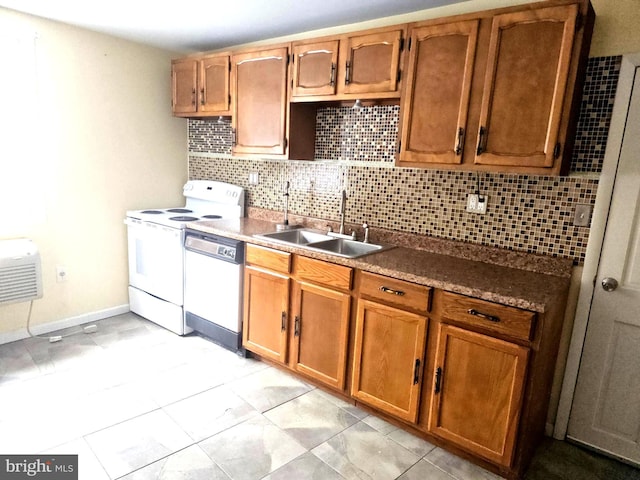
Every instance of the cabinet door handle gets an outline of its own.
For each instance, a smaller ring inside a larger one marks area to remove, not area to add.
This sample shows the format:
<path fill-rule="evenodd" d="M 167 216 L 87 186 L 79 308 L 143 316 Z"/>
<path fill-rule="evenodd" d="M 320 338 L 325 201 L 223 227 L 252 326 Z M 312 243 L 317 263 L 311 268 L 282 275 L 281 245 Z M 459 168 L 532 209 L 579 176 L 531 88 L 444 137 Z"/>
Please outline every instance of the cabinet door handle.
<path fill-rule="evenodd" d="M 479 130 L 478 142 L 477 151 L 477 155 L 480 155 L 485 151 L 486 147 L 486 138 L 487 134 L 485 126 L 481 126 Z"/>
<path fill-rule="evenodd" d="M 331 67 L 330 80 L 330 86 L 334 86 L 335 84 L 336 65 L 335 63 L 332 63 Z"/>
<path fill-rule="evenodd" d="M 285 311 L 283 311 L 281 317 L 281 332 L 284 332 L 286 329 L 286 319 L 287 315 Z"/>
<path fill-rule="evenodd" d="M 416 385 L 419 383 L 420 373 L 420 367 L 421 363 L 419 358 L 415 360 L 414 369 L 414 373 L 413 384 Z"/>
<path fill-rule="evenodd" d="M 348 60 L 346 63 L 345 81 L 345 85 L 347 85 L 350 83 L 351 79 L 350 80 L 351 70 L 351 64 Z"/>
<path fill-rule="evenodd" d="M 294 335 L 295 337 L 299 337 L 300 335 L 300 320 L 299 316 L 295 316 L 294 325 Z"/>
<path fill-rule="evenodd" d="M 201 88 L 200 92 L 201 96 L 200 97 L 201 105 L 205 106 L 205 92 L 204 88 Z"/>
<path fill-rule="evenodd" d="M 465 133 L 465 129 L 461 127 L 458 129 L 457 140 L 457 144 L 455 148 L 455 154 L 459 157 L 462 153 L 464 142 Z"/>
<path fill-rule="evenodd" d="M 387 293 L 399 296 L 404 296 L 405 294 L 405 292 L 400 290 L 396 290 L 389 288 L 385 286 L 381 286 L 380 285 L 379 290 L 385 293 Z"/>
<path fill-rule="evenodd" d="M 442 374 L 442 369 L 443 368 L 439 367 L 436 369 L 435 376 L 435 385 L 434 392 L 435 394 L 439 394 L 441 390 Z"/>
<path fill-rule="evenodd" d="M 236 130 L 237 129 L 233 128 L 231 130 L 231 136 L 232 146 L 236 146 L 237 144 Z"/>
<path fill-rule="evenodd" d="M 500 318 L 499 317 L 488 314 L 483 313 L 478 311 L 474 309 L 470 309 L 466 312 L 469 314 L 495 323 L 500 322 Z"/>

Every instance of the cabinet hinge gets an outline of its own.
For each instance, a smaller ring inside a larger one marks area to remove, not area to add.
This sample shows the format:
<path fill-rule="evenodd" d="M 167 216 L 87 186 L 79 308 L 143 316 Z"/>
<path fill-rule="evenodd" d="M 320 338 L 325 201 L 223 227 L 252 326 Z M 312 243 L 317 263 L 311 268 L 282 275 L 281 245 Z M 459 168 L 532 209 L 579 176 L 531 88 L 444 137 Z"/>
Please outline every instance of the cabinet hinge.
<path fill-rule="evenodd" d="M 575 31 L 577 32 L 583 28 L 584 24 L 584 16 L 583 14 L 579 12 L 577 15 L 575 25 Z"/>
<path fill-rule="evenodd" d="M 560 157 L 561 149 L 561 145 L 559 142 L 555 145 L 554 149 L 553 154 L 554 159 L 558 159 Z"/>

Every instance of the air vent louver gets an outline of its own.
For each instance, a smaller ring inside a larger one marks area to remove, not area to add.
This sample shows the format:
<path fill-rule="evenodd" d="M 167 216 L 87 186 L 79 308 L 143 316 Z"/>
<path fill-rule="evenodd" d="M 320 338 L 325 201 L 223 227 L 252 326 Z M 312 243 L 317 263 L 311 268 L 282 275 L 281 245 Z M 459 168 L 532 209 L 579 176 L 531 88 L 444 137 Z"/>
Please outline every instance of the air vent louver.
<path fill-rule="evenodd" d="M 42 297 L 42 286 L 40 256 L 36 246 L 30 239 L 14 239 L 12 240 L 0 240 L 0 303 L 6 303 L 23 302 Z"/>

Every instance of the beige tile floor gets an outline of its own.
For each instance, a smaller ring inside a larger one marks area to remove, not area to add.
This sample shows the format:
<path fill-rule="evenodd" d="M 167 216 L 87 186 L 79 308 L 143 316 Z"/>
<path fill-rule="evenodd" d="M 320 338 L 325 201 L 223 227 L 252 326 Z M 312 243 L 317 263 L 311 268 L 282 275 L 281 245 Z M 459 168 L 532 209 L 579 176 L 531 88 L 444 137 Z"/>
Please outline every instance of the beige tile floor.
<path fill-rule="evenodd" d="M 403 480 L 494 480 L 500 478 L 269 365 L 237 356 L 197 336 L 179 337 L 135 315 L 127 314 L 99 321 L 97 333 L 83 334 L 80 328 L 63 331 L 64 341 L 52 344 L 46 339 L 29 339 L 0 346 L 0 453 L 78 453 L 81 480 L 127 479 L 286 480 L 398 479 Z M 640 478 L 640 471 L 560 441 L 544 440 L 525 479 L 532 480 L 615 480 Z"/>

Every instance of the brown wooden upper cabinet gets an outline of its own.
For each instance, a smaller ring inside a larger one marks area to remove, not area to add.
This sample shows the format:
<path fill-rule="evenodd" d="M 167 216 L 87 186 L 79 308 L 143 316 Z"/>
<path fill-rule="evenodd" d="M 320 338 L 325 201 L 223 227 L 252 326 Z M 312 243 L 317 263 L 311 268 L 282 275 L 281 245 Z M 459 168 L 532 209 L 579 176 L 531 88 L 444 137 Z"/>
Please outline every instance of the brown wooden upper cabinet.
<path fill-rule="evenodd" d="M 198 117 L 230 115 L 230 61 L 228 53 L 220 55 L 210 55 L 205 57 L 180 59 L 172 61 L 172 108 L 174 116 Z"/>
<path fill-rule="evenodd" d="M 292 43 L 293 59 L 291 100 L 295 102 L 306 101 L 381 98 L 398 98 L 400 94 L 399 72 L 401 67 L 402 49 L 406 29 L 404 25 L 389 27 L 340 36 L 296 42 Z"/>
<path fill-rule="evenodd" d="M 409 61 L 407 83 L 402 105 L 402 121 L 405 127 L 402 131 L 400 157 L 402 161 L 426 164 L 432 163 L 459 164 L 462 160 L 463 146 L 466 134 L 469 100 L 478 32 L 479 20 L 471 20 L 412 29 L 410 39 L 412 47 Z"/>
<path fill-rule="evenodd" d="M 232 125 L 233 131 L 233 152 L 237 154 L 260 154 L 270 156 L 284 156 L 287 151 L 287 93 L 288 47 L 280 47 L 232 55 L 233 109 Z"/>
<path fill-rule="evenodd" d="M 570 159 L 580 87 L 576 81 L 587 57 L 593 23 L 593 11 L 588 1 L 572 2 L 559 0 L 552 6 L 515 7 L 455 17 L 448 21 L 441 19 L 414 24 L 409 31 L 408 73 L 401 103 L 402 109 L 401 146 L 397 161 L 399 166 L 501 171 L 551 175 L 566 173 Z"/>
<path fill-rule="evenodd" d="M 572 51 L 578 8 L 576 4 L 498 15 L 493 20 L 483 93 L 475 163 L 485 165 L 544 167 L 551 168 L 561 153 L 560 125 Z"/>
<path fill-rule="evenodd" d="M 293 81 L 292 96 L 332 95 L 336 93 L 336 84 L 339 40 L 328 40 L 328 41 L 308 43 L 294 43 L 292 47 L 293 57 L 293 71 L 292 75 Z"/>

